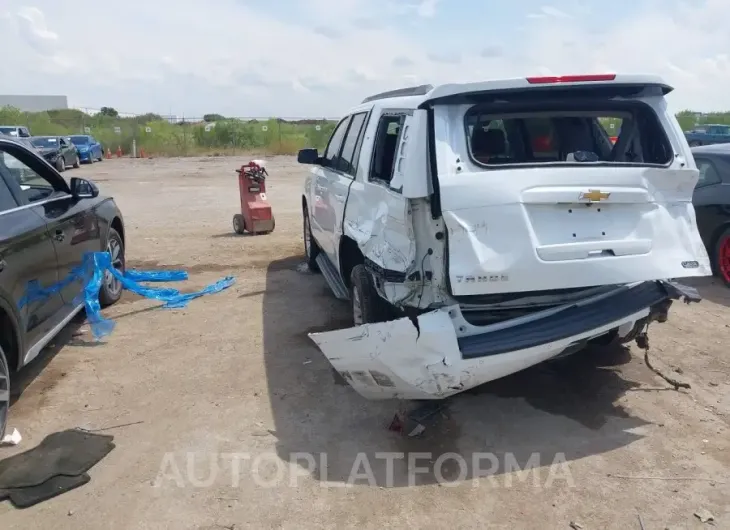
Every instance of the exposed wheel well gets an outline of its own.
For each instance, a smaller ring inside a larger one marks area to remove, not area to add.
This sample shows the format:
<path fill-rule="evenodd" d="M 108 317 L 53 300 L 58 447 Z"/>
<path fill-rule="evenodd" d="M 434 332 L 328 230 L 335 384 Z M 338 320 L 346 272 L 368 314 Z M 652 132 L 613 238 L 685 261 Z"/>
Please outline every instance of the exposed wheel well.
<path fill-rule="evenodd" d="M 15 326 L 10 316 L 5 310 L 0 307 L 0 345 L 4 351 L 10 371 L 14 371 L 18 368 L 19 362 L 19 351 Z"/>
<path fill-rule="evenodd" d="M 126 247 L 125 240 L 124 229 L 122 221 L 117 217 L 115 217 L 112 221 L 110 226 L 116 230 L 119 234 L 122 240 L 122 244 Z"/>
<path fill-rule="evenodd" d="M 339 252 L 340 272 L 342 279 L 347 287 L 351 287 L 350 277 L 352 271 L 355 266 L 364 263 L 364 258 L 356 242 L 352 239 L 346 236 L 342 236 L 340 240 Z"/>

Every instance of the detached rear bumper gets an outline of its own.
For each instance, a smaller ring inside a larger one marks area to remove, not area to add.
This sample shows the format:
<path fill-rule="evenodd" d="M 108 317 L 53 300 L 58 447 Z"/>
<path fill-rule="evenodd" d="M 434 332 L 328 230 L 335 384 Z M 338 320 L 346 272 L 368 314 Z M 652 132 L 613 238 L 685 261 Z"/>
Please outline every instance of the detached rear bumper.
<path fill-rule="evenodd" d="M 479 385 L 514 373 L 574 349 L 586 341 L 617 329 L 622 337 L 646 319 L 664 321 L 672 301 L 683 297 L 688 302 L 701 300 L 696 290 L 672 282 L 653 281 L 619 289 L 607 295 L 568 305 L 559 310 L 545 311 L 542 318 L 536 313 L 531 320 L 504 327 L 486 326 L 483 332 L 457 337 L 458 306 L 443 308 L 418 316 L 418 328 L 409 318 L 322 333 L 309 334 L 337 371 L 362 395 L 371 399 L 441 399 Z"/>

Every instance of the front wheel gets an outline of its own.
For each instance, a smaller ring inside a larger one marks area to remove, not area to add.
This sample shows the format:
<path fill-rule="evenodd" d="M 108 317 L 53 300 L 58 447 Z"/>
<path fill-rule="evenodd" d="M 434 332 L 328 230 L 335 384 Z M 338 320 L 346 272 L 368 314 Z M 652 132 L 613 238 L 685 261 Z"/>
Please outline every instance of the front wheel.
<path fill-rule="evenodd" d="M 10 370 L 2 347 L 0 345 L 0 440 L 4 437 L 6 428 L 10 401 Z"/>
<path fill-rule="evenodd" d="M 308 266 L 311 271 L 316 272 L 320 270 L 316 260 L 320 252 L 320 249 L 316 241 L 313 237 L 311 231 L 311 227 L 308 213 L 305 209 L 303 212 L 303 235 L 305 254 Z"/>
<path fill-rule="evenodd" d="M 727 228 L 721 235 L 716 245 L 714 258 L 715 257 L 716 270 L 726 286 L 730 287 L 730 228 Z"/>
<path fill-rule="evenodd" d="M 690 143 L 689 141 L 689 146 L 692 147 L 698 147 L 702 145 L 701 142 L 697 141 L 691 141 Z"/>
<path fill-rule="evenodd" d="M 388 319 L 389 314 L 387 302 L 380 297 L 373 284 L 371 275 L 367 270 L 364 265 L 358 265 L 353 268 L 350 280 L 351 285 L 350 292 L 352 304 L 353 316 L 353 325 L 358 326 L 371 323 L 382 322 Z"/>
<path fill-rule="evenodd" d="M 65 171 L 66 165 L 65 159 L 63 157 L 59 157 L 56 161 L 56 168 L 58 172 L 62 172 Z"/>
<path fill-rule="evenodd" d="M 240 214 L 235 214 L 233 218 L 233 223 L 232 221 L 234 232 L 242 236 L 245 232 L 245 222 L 243 216 Z"/>
<path fill-rule="evenodd" d="M 115 303 L 121 298 L 123 287 L 121 281 L 116 278 L 110 271 L 105 271 L 103 280 L 99 295 L 99 300 L 102 307 L 106 307 Z M 110 227 L 109 232 L 106 250 L 111 256 L 111 261 L 112 267 L 122 274 L 124 274 L 125 268 L 125 262 L 124 245 L 121 236 L 115 229 Z"/>
<path fill-rule="evenodd" d="M 73 165 L 73 168 L 77 168 L 76 169 L 80 168 L 80 159 L 78 154 L 76 157 L 76 159 Z"/>

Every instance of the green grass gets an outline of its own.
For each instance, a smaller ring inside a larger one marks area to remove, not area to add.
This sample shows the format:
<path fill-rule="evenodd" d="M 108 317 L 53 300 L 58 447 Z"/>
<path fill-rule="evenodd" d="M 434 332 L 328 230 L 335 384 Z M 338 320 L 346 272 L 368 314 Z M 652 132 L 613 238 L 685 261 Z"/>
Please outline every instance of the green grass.
<path fill-rule="evenodd" d="M 131 152 L 133 140 L 136 141 L 137 149 L 154 156 L 193 156 L 255 151 L 265 154 L 294 154 L 300 149 L 306 147 L 324 148 L 336 124 L 332 121 L 322 121 L 309 120 L 298 122 L 290 122 L 274 119 L 263 121 L 248 121 L 237 119 L 225 119 L 206 129 L 207 124 L 200 121 L 187 121 L 179 123 L 171 123 L 153 114 L 130 118 L 115 118 L 97 114 L 92 116 L 75 109 L 65 109 L 45 112 L 27 113 L 8 107 L 0 109 L 0 125 L 23 125 L 28 127 L 33 135 L 61 135 L 86 134 L 85 127 L 90 128 L 90 133 L 106 148 L 115 153 L 120 146 L 125 154 Z"/>

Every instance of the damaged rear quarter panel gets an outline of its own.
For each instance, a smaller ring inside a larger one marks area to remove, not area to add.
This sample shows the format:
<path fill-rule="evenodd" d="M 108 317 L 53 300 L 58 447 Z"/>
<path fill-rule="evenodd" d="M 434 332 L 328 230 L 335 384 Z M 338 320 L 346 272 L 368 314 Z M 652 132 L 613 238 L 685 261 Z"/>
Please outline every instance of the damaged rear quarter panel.
<path fill-rule="evenodd" d="M 384 269 L 405 272 L 413 264 L 415 256 L 415 239 L 408 200 L 398 193 L 388 189 L 384 184 L 372 182 L 355 183 L 358 190 L 350 193 L 344 223 L 344 234 L 354 240 L 358 245 L 363 255 Z"/>

